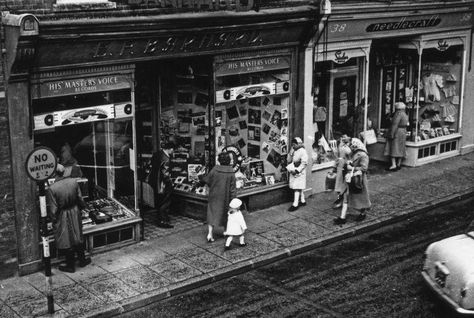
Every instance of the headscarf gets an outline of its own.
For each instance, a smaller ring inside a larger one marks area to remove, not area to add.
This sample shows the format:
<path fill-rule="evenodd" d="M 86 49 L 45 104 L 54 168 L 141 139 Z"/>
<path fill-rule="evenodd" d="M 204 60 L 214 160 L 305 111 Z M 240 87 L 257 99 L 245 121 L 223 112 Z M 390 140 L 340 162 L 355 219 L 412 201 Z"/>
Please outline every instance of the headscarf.
<path fill-rule="evenodd" d="M 361 150 L 367 153 L 367 151 L 366 147 L 362 141 L 360 139 L 356 138 L 352 138 L 351 141 L 350 146 L 353 151 L 354 152 L 358 150 Z"/>
<path fill-rule="evenodd" d="M 295 150 L 295 151 L 301 148 L 304 148 L 303 140 L 299 137 L 296 137 L 292 139 L 292 144 L 296 144 L 296 146 L 292 148 Z"/>
<path fill-rule="evenodd" d="M 402 110 L 406 109 L 406 104 L 402 102 L 396 102 L 394 105 L 396 110 Z"/>

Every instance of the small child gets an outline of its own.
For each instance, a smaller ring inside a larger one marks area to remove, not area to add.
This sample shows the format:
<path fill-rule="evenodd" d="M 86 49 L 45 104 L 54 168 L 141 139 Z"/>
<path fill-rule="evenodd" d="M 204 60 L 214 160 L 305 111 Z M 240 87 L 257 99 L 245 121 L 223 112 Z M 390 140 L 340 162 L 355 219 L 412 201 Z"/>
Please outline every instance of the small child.
<path fill-rule="evenodd" d="M 229 205 L 228 218 L 226 230 L 223 235 L 228 236 L 225 245 L 225 250 L 229 250 L 234 236 L 240 236 L 239 238 L 240 242 L 239 246 L 246 246 L 244 237 L 244 233 L 247 228 L 242 212 L 240 210 L 241 204 L 242 206 L 242 202 L 239 198 L 235 198 L 231 200 Z"/>

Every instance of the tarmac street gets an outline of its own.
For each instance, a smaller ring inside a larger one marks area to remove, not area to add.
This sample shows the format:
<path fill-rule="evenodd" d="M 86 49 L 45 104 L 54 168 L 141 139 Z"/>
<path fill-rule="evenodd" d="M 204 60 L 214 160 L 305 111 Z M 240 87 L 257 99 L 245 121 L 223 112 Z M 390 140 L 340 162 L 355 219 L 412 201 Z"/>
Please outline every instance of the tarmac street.
<path fill-rule="evenodd" d="M 405 167 L 395 172 L 386 172 L 380 164 L 372 164 L 369 175 L 369 189 L 373 205 L 366 219 L 359 223 L 355 222 L 357 211 L 349 211 L 348 222 L 341 226 L 333 225 L 333 218 L 339 215 L 339 210 L 333 210 L 331 206 L 336 196 L 333 192 L 320 193 L 308 198 L 307 205 L 294 212 L 288 212 L 289 203 L 245 214 L 246 221 L 249 228 L 246 237 L 247 247 L 235 246 L 229 251 L 224 251 L 224 238 L 218 238 L 213 244 L 206 241 L 206 225 L 198 222 L 166 235 L 151 238 L 134 245 L 92 256 L 92 264 L 84 268 L 79 268 L 72 274 L 60 272 L 53 268 L 53 279 L 55 310 L 54 317 L 93 317 L 97 316 L 106 317 L 113 316 L 227 277 L 251 270 L 257 267 L 380 227 L 429 210 L 436 206 L 471 196 L 474 192 L 474 152 L 414 168 Z M 40 273 L 0 281 L 0 317 L 17 317 L 48 316 L 44 273 Z"/>

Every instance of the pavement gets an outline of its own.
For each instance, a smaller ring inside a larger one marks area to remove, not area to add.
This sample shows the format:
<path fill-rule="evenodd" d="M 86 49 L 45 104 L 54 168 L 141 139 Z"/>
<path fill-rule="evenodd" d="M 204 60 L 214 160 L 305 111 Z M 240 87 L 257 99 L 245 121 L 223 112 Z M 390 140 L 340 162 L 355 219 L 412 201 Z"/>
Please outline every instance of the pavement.
<path fill-rule="evenodd" d="M 372 162 L 369 174 L 369 191 L 373 205 L 366 220 L 356 223 L 357 212 L 349 210 L 348 222 L 341 226 L 333 225 L 333 218 L 339 215 L 339 210 L 334 210 L 331 206 L 336 197 L 334 192 L 318 193 L 307 199 L 307 205 L 293 212 L 288 212 L 289 203 L 245 214 L 248 230 L 246 234 L 247 247 L 239 247 L 236 238 L 231 251 L 224 251 L 224 237 L 218 237 L 214 243 L 207 243 L 206 238 L 207 226 L 201 222 L 171 232 L 167 235 L 150 238 L 130 246 L 92 256 L 92 264 L 84 268 L 78 268 L 74 274 L 63 273 L 53 268 L 53 293 L 55 309 L 55 314 L 47 314 L 46 281 L 42 272 L 20 277 L 15 277 L 0 281 L 0 317 L 111 317 L 228 277 L 243 273 L 264 265 L 286 258 L 420 214 L 441 205 L 472 196 L 474 192 L 474 152 L 414 168 L 404 167 L 398 172 L 386 172 L 383 164 Z"/>

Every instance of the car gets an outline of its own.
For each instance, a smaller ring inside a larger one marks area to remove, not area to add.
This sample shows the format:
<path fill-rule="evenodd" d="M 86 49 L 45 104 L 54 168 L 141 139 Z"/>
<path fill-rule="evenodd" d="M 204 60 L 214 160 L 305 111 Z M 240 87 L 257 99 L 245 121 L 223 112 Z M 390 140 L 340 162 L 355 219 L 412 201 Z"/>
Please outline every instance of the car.
<path fill-rule="evenodd" d="M 474 315 L 474 231 L 468 231 L 468 232 L 450 237 L 431 243 L 426 250 L 422 275 L 426 283 L 444 302 L 455 310 L 459 315 Z"/>

